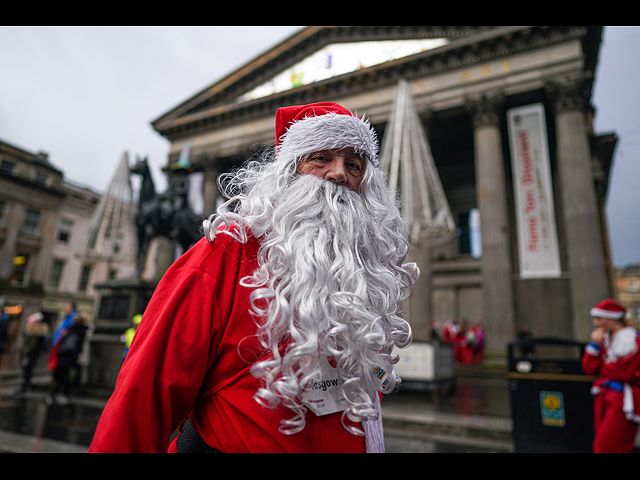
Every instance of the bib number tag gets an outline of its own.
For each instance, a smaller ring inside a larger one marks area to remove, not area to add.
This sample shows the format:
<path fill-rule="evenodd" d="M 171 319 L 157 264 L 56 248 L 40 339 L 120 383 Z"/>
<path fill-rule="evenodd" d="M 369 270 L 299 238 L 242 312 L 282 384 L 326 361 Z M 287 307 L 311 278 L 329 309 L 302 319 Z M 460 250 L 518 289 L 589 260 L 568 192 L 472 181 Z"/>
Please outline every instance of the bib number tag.
<path fill-rule="evenodd" d="M 342 395 L 340 387 L 341 382 L 338 376 L 337 369 L 331 365 L 328 359 L 325 356 L 321 361 L 321 369 L 322 375 L 320 381 L 314 383 L 311 390 L 304 392 L 302 399 L 304 403 L 312 412 L 318 416 L 344 411 L 347 407 L 347 403 Z"/>
<path fill-rule="evenodd" d="M 317 416 L 321 416 L 346 410 L 348 406 L 346 401 L 342 395 L 340 387 L 341 382 L 338 376 L 337 370 L 325 356 L 321 361 L 321 380 L 313 384 L 311 390 L 304 392 L 302 396 L 303 403 Z M 391 382 L 390 370 L 393 370 L 387 365 L 383 365 L 374 367 L 373 371 L 380 383 L 379 389 L 383 394 L 387 394 L 393 391 L 395 383 Z"/>

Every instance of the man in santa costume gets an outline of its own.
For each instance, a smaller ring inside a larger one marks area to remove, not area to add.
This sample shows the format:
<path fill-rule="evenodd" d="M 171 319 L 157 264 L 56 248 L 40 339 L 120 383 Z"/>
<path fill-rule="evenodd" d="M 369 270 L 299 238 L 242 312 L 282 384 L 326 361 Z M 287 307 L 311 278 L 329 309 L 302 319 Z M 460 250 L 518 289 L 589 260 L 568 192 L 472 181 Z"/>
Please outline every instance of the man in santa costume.
<path fill-rule="evenodd" d="M 582 361 L 582 368 L 586 374 L 597 376 L 592 388 L 594 399 L 594 433 L 593 452 L 598 453 L 620 453 L 633 451 L 640 415 L 640 336 L 636 328 L 628 325 L 625 320 L 626 308 L 614 299 L 605 299 L 590 310 L 596 328 L 591 335 L 591 340 L 585 349 Z"/>
<path fill-rule="evenodd" d="M 380 395 L 392 391 L 398 380 L 392 366 L 398 360 L 391 350 L 407 346 L 412 339 L 409 324 L 399 316 L 401 306 L 410 293 L 417 271 L 415 264 L 403 264 L 408 251 L 407 232 L 394 201 L 389 196 L 384 173 L 377 168 L 377 136 L 367 120 L 332 102 L 280 108 L 276 114 L 276 144 L 238 170 L 219 178 L 219 186 L 229 201 L 203 223 L 205 237 L 176 261 L 162 278 L 145 312 L 109 402 L 103 412 L 89 451 L 99 452 L 383 452 Z M 180 433 L 171 443 L 170 436 L 177 428 Z"/>

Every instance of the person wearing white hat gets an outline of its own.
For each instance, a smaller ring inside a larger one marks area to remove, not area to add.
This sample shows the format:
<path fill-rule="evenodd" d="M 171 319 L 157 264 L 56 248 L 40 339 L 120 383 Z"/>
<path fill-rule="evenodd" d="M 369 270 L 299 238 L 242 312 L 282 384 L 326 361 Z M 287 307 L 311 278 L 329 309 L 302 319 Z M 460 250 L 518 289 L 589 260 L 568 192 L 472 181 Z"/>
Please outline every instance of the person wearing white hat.
<path fill-rule="evenodd" d="M 21 384 L 17 392 L 20 393 L 26 393 L 31 387 L 31 381 L 33 370 L 39 357 L 46 351 L 47 345 L 47 337 L 49 333 L 49 326 L 44 320 L 44 314 L 41 312 L 37 312 L 28 316 L 23 337 L 23 344 L 20 349 L 22 356 L 21 362 L 22 372 Z"/>
<path fill-rule="evenodd" d="M 404 263 L 409 247 L 406 229 L 394 200 L 389 197 L 385 174 L 377 168 L 378 137 L 369 122 L 336 103 L 327 102 L 279 108 L 275 116 L 275 148 L 263 150 L 261 157 L 218 179 L 228 201 L 203 223 L 204 238 L 183 255 L 167 271 L 149 303 L 93 439 L 89 452 L 169 451 L 176 452 L 384 452 L 380 399 L 400 382 L 392 366 L 398 361 L 393 349 L 407 346 L 413 337 L 408 321 L 400 316 L 401 305 L 409 295 L 418 272 L 414 263 Z M 169 444 L 170 436 L 178 427 L 179 435 Z"/>
<path fill-rule="evenodd" d="M 614 299 L 604 299 L 590 310 L 595 328 L 592 333 L 590 343 L 586 346 L 582 360 L 583 371 L 588 375 L 593 375 L 597 377 L 590 392 L 594 395 L 594 433 L 593 452 L 598 453 L 629 453 L 633 451 L 640 415 L 640 332 L 626 322 L 626 308 Z"/>

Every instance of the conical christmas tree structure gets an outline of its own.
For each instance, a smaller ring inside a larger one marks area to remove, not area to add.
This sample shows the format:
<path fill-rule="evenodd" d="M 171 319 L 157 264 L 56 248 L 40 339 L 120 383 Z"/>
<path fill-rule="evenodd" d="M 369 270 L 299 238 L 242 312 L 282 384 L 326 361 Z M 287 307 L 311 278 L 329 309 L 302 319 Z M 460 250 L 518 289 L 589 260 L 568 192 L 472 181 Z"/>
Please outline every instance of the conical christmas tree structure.
<path fill-rule="evenodd" d="M 124 152 L 119 164 L 106 192 L 102 197 L 94 213 L 78 254 L 88 259 L 111 262 L 122 262 L 133 261 L 136 255 L 135 234 L 135 211 L 128 159 L 128 153 Z"/>
<path fill-rule="evenodd" d="M 423 238 L 430 245 L 436 245 L 447 241 L 455 235 L 455 226 L 450 210 L 430 149 L 424 128 L 415 108 L 408 84 L 404 79 L 398 83 L 397 94 L 388 126 L 384 138 L 380 158 L 380 167 L 389 173 L 389 187 L 392 198 L 400 197 L 402 215 L 409 231 L 410 239 L 414 244 Z"/>

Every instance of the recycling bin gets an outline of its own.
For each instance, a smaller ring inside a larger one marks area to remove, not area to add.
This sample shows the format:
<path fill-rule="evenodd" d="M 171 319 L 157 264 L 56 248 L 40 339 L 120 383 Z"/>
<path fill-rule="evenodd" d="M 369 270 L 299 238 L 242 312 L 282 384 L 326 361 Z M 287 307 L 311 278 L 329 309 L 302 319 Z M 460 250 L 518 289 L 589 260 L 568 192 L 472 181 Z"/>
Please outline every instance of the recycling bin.
<path fill-rule="evenodd" d="M 513 429 L 514 453 L 591 453 L 594 434 L 593 425 L 593 400 L 590 391 L 594 377 L 583 374 L 581 360 L 586 344 L 570 340 L 546 337 L 508 342 L 508 382 Z"/>

